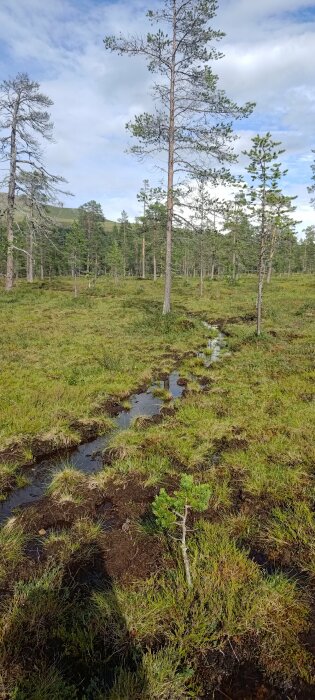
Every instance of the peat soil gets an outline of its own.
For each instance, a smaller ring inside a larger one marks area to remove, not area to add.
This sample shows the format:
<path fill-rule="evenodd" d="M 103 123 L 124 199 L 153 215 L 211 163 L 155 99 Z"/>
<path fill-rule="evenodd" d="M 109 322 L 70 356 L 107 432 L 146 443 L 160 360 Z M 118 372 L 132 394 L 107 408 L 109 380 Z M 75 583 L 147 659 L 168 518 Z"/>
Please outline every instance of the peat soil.
<path fill-rule="evenodd" d="M 15 491 L 0 507 L 0 521 L 4 521 L 18 508 L 19 521 L 27 537 L 24 559 L 18 564 L 13 579 L 22 577 L 26 580 L 34 575 L 34 567 L 39 568 L 46 563 L 45 539 L 50 533 L 70 529 L 79 518 L 88 518 L 101 524 L 102 535 L 98 540 L 98 565 L 113 580 L 126 585 L 149 576 L 174 564 L 171 551 L 166 548 L 159 537 L 140 525 L 149 522 L 152 502 L 159 490 L 159 486 L 147 487 L 140 476 L 125 477 L 121 484 L 109 479 L 106 484 L 106 493 L 96 485 L 91 487 L 88 483 L 80 488 L 80 502 L 58 502 L 45 494 L 51 472 L 60 466 L 61 460 L 59 456 L 40 463 L 33 468 L 33 482 L 25 488 Z M 269 685 L 260 670 L 250 663 L 239 663 L 235 650 L 222 654 L 214 650 L 198 661 L 198 676 L 204 688 L 203 700 L 220 700 L 224 698 L 231 700 L 309 700 L 315 697 L 314 686 L 285 690 Z M 167 411 L 163 400 L 153 395 L 156 386 L 167 389 L 174 398 L 180 398 L 185 392 L 185 382 L 181 380 L 178 372 L 172 372 L 166 379 L 151 387 L 132 396 L 130 410 L 123 409 L 121 404 L 113 402 L 112 413 L 115 417 L 115 429 L 108 434 L 63 453 L 62 462 L 66 456 L 68 461 L 87 475 L 99 471 L 103 464 L 102 453 L 114 432 L 128 428 L 133 420 L 138 417 L 156 420 Z M 217 338 L 209 340 L 208 346 L 212 351 L 211 357 L 203 355 L 206 367 L 219 358 L 225 336 L 220 332 Z M 268 572 L 268 563 L 260 558 L 260 553 L 252 552 L 252 558 Z M 232 446 L 223 440 L 215 446 L 217 454 Z M 172 490 L 177 484 L 174 478 L 166 486 Z M 93 566 L 87 575 L 93 577 Z M 305 640 L 308 647 L 310 639 Z M 212 689 L 207 693 L 207 687 Z"/>

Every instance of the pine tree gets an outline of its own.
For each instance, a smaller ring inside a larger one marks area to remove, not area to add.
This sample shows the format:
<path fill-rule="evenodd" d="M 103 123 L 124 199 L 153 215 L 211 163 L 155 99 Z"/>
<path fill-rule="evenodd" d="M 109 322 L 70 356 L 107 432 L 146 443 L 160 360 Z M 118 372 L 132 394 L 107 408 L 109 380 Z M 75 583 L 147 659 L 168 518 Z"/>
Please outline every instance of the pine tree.
<path fill-rule="evenodd" d="M 78 221 L 74 221 L 66 236 L 65 250 L 73 281 L 74 289 L 74 295 L 76 298 L 78 294 L 77 279 L 78 275 L 81 271 L 86 253 L 86 239 L 83 230 Z"/>
<path fill-rule="evenodd" d="M 210 63 L 223 57 L 214 44 L 222 38 L 224 34 L 208 25 L 214 19 L 218 5 L 216 0 L 163 0 L 161 9 L 147 12 L 152 25 L 157 25 L 156 33 L 148 33 L 147 38 L 110 36 L 105 39 L 105 46 L 108 50 L 133 56 L 142 55 L 147 59 L 149 71 L 160 75 L 160 81 L 155 85 L 156 111 L 152 114 L 145 113 L 136 117 L 133 123 L 128 124 L 129 131 L 139 142 L 132 149 L 133 153 L 140 156 L 147 154 L 165 153 L 167 160 L 167 210 L 164 315 L 170 311 L 172 270 L 172 236 L 174 209 L 174 181 L 182 172 L 192 178 L 202 176 L 214 180 L 227 175 L 224 165 L 232 162 L 234 158 L 231 146 L 234 139 L 230 120 L 247 116 L 252 110 L 253 105 L 248 104 L 241 108 L 227 98 L 224 92 L 217 87 L 218 79 L 212 70 Z"/>
<path fill-rule="evenodd" d="M 89 280 L 89 288 L 91 285 L 91 275 L 93 274 L 95 280 L 99 272 L 100 261 L 105 241 L 105 233 L 103 224 L 105 220 L 101 205 L 94 200 L 92 200 L 79 207 L 79 222 L 81 227 L 85 233 L 86 243 L 86 270 Z"/>
<path fill-rule="evenodd" d="M 285 151 L 279 148 L 280 142 L 273 141 L 269 132 L 264 136 L 257 135 L 252 140 L 252 147 L 249 152 L 245 151 L 244 153 L 250 160 L 247 170 L 251 177 L 253 184 L 249 187 L 247 199 L 250 206 L 259 226 L 258 284 L 257 305 L 257 335 L 261 335 L 262 307 L 263 287 L 269 248 L 270 238 L 268 223 L 268 218 L 273 199 L 280 196 L 279 182 L 281 178 L 287 171 L 282 171 L 278 158 Z"/>
<path fill-rule="evenodd" d="M 20 171 L 17 181 L 16 190 L 19 194 L 26 212 L 27 230 L 25 245 L 25 251 L 27 259 L 27 278 L 28 282 L 32 283 L 34 279 L 34 269 L 36 258 L 36 251 L 40 260 L 40 276 L 43 278 L 45 242 L 51 238 L 54 227 L 54 222 L 49 211 L 49 205 L 55 204 L 59 204 L 58 195 L 62 194 L 68 196 L 71 194 L 60 189 L 59 184 L 67 182 L 63 177 L 51 175 L 46 172 L 42 169 L 33 169 L 28 171 Z"/>
<path fill-rule="evenodd" d="M 315 159 L 314 162 L 311 167 L 312 173 L 312 184 L 308 189 L 309 192 L 312 196 L 311 200 L 311 204 L 315 207 Z M 313 151 L 312 151 L 315 155 L 315 150 Z"/>
<path fill-rule="evenodd" d="M 13 287 L 14 267 L 14 216 L 17 181 L 21 171 L 27 168 L 43 169 L 42 158 L 37 135 L 49 140 L 52 136 L 52 126 L 48 109 L 53 103 L 48 97 L 39 91 L 39 83 L 30 80 L 28 74 L 20 73 L 12 80 L 5 80 L 0 86 L 0 127 L 4 134 L 0 139 L 1 160 L 8 163 L 8 189 L 6 214 L 7 218 L 7 255 L 6 290 L 10 291 Z"/>

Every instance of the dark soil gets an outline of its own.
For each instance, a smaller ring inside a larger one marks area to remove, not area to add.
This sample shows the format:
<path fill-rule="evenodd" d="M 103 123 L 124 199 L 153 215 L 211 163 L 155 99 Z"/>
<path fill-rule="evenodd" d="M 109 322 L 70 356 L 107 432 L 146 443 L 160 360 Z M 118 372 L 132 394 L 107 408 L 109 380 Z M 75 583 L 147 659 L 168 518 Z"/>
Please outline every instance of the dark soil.
<path fill-rule="evenodd" d="M 60 504 L 48 496 L 43 498 L 34 506 L 24 508 L 21 512 L 20 521 L 23 528 L 31 538 L 25 554 L 32 560 L 39 558 L 36 551 L 42 549 L 40 544 L 50 532 L 70 528 L 77 519 L 87 517 L 102 524 L 103 533 L 99 539 L 107 574 L 117 580 L 126 582 L 147 577 L 163 565 L 163 547 L 159 537 L 147 534 L 139 522 L 147 512 L 158 490 L 157 488 L 147 488 L 136 477 L 119 485 L 109 481 L 105 494 L 97 490 L 84 489 L 83 502 L 78 504 L 71 502 Z"/>

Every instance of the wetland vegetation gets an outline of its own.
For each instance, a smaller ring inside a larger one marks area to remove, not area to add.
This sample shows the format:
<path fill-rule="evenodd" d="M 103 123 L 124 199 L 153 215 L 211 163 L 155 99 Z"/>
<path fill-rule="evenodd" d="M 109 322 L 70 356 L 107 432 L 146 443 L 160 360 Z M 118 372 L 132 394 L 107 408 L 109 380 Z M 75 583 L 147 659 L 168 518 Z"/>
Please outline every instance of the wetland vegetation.
<path fill-rule="evenodd" d="M 10 297 L 1 296 L 1 313 L 5 315 L 7 338 L 1 338 L 11 352 L 4 367 L 4 377 L 11 375 L 11 401 L 4 406 L 7 419 L 1 441 L 2 497 L 23 479 L 32 478 L 24 464 L 40 456 L 39 445 L 55 449 L 87 439 L 86 426 L 99 433 L 110 429 L 114 407 L 138 389 L 176 367 L 185 389 L 183 398 L 168 401 L 157 419 L 137 419 L 125 430 L 112 433 L 100 470 L 89 475 L 67 464 L 60 454 L 58 470 L 48 477 L 46 494 L 5 521 L 1 530 L 1 585 L 3 600 L 1 617 L 2 683 L 11 698 L 108 698 L 112 699 L 222 697 L 312 697 L 313 671 L 312 642 L 314 569 L 314 474 L 312 364 L 314 279 L 310 275 L 275 279 L 266 300 L 265 333 L 258 339 L 254 331 L 255 279 L 248 276 L 235 285 L 225 281 L 206 282 L 202 298 L 197 281 L 174 280 L 175 310 L 164 319 L 157 311 L 163 292 L 162 282 L 122 280 L 113 289 L 105 280 L 73 299 L 70 280 L 56 280 L 51 289 L 18 287 Z M 210 489 L 207 511 L 190 513 L 188 544 L 193 586 L 187 589 L 178 542 L 156 522 L 151 505 L 162 487 L 171 495 L 185 473 Z M 200 321 L 217 324 L 226 336 L 219 362 L 206 366 L 200 355 L 212 333 Z M 18 398 L 20 409 L 7 414 Z M 47 346 L 56 350 L 47 358 Z M 47 437 L 51 425 L 56 431 Z"/>
<path fill-rule="evenodd" d="M 299 205 L 292 189 L 302 192 L 302 169 L 307 162 L 310 176 L 305 185 L 315 205 L 315 166 L 309 142 L 293 163 L 301 134 L 295 122 L 301 110 L 303 85 L 288 93 L 290 104 L 298 103 L 290 122 L 283 102 L 267 118 L 246 95 L 247 76 L 253 73 L 249 57 L 232 46 L 230 68 L 240 62 L 246 75 L 239 105 L 232 76 L 230 100 L 213 68 L 224 56 L 216 47 L 225 35 L 216 27 L 217 0 L 156 0 L 144 19 L 139 14 L 142 3 L 131 3 L 130 25 L 147 27 L 147 35 L 108 34 L 102 41 L 102 66 L 94 37 L 90 54 L 83 41 L 98 17 L 117 18 L 103 27 L 115 31 L 130 3 L 118 4 L 89 0 L 82 5 L 58 2 L 58 23 L 65 12 L 67 20 L 56 38 L 52 21 L 40 13 L 41 32 L 50 31 L 53 47 L 35 39 L 35 48 L 51 57 L 59 40 L 58 67 L 71 55 L 58 133 L 67 134 L 63 121 L 71 110 L 71 132 L 54 151 L 51 99 L 25 71 L 0 83 L 0 156 L 2 173 L 0 199 L 0 326 L 0 699 L 7 700 L 305 700 L 315 698 L 315 645 L 314 316 L 315 228 L 304 201 Z M 125 205 L 131 173 L 115 172 L 122 115 L 127 115 L 133 155 L 153 158 L 152 181 L 143 179 L 133 222 L 125 211 L 109 211 L 113 201 Z M 64 207 L 60 200 L 70 196 L 64 176 L 50 173 L 49 163 L 75 163 L 83 198 L 106 194 L 104 206 L 93 198 L 77 207 Z M 127 101 L 129 82 L 112 53 L 134 61 L 130 83 L 139 81 L 132 104 L 151 105 L 152 111 L 130 118 L 130 104 L 113 108 L 118 93 Z M 79 100 L 71 98 L 72 72 L 84 70 L 91 57 L 94 72 L 86 93 L 78 87 Z M 287 152 L 269 131 L 254 135 L 256 128 L 269 123 L 284 139 Z M 271 50 L 269 45 L 257 55 L 297 57 L 302 52 Z M 92 98 L 95 86 L 108 102 L 98 121 L 92 110 L 105 103 Z M 89 120 L 87 136 L 75 121 L 82 107 Z M 58 70 L 50 64 L 48 80 L 58 94 Z M 103 83 L 115 69 L 115 89 L 106 92 Z M 96 163 L 102 143 L 107 154 L 106 168 Z M 282 31 L 296 11 L 277 16 Z M 312 20 L 312 12 L 303 6 L 299 26 Z M 80 16 L 80 38 L 68 28 Z M 19 60 L 24 63 L 23 48 L 32 46 L 19 40 Z M 21 4 L 10 7 L 10 27 Z M 274 72 L 266 60 L 268 90 Z M 56 2 L 41 7 L 54 15 Z M 101 129 L 93 152 L 94 129 Z M 225 3 L 232 18 L 235 2 Z M 114 130 L 105 138 L 107 119 Z M 45 78 L 41 56 L 39 75 Z"/>

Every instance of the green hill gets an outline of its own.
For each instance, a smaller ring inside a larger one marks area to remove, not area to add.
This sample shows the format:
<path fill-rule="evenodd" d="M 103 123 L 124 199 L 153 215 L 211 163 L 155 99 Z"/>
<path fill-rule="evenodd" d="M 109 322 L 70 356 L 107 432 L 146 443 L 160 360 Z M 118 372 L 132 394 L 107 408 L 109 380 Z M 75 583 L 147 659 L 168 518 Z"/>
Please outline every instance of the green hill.
<path fill-rule="evenodd" d="M 49 214 L 56 223 L 63 225 L 71 224 L 74 220 L 78 219 L 78 208 L 58 206 L 49 206 L 48 208 Z M 23 197 L 16 197 L 16 220 L 21 221 L 25 217 L 26 213 Z M 0 193 L 0 211 L 3 212 L 6 206 L 6 193 Z M 104 221 L 105 230 L 111 230 L 115 222 L 109 220 Z"/>

